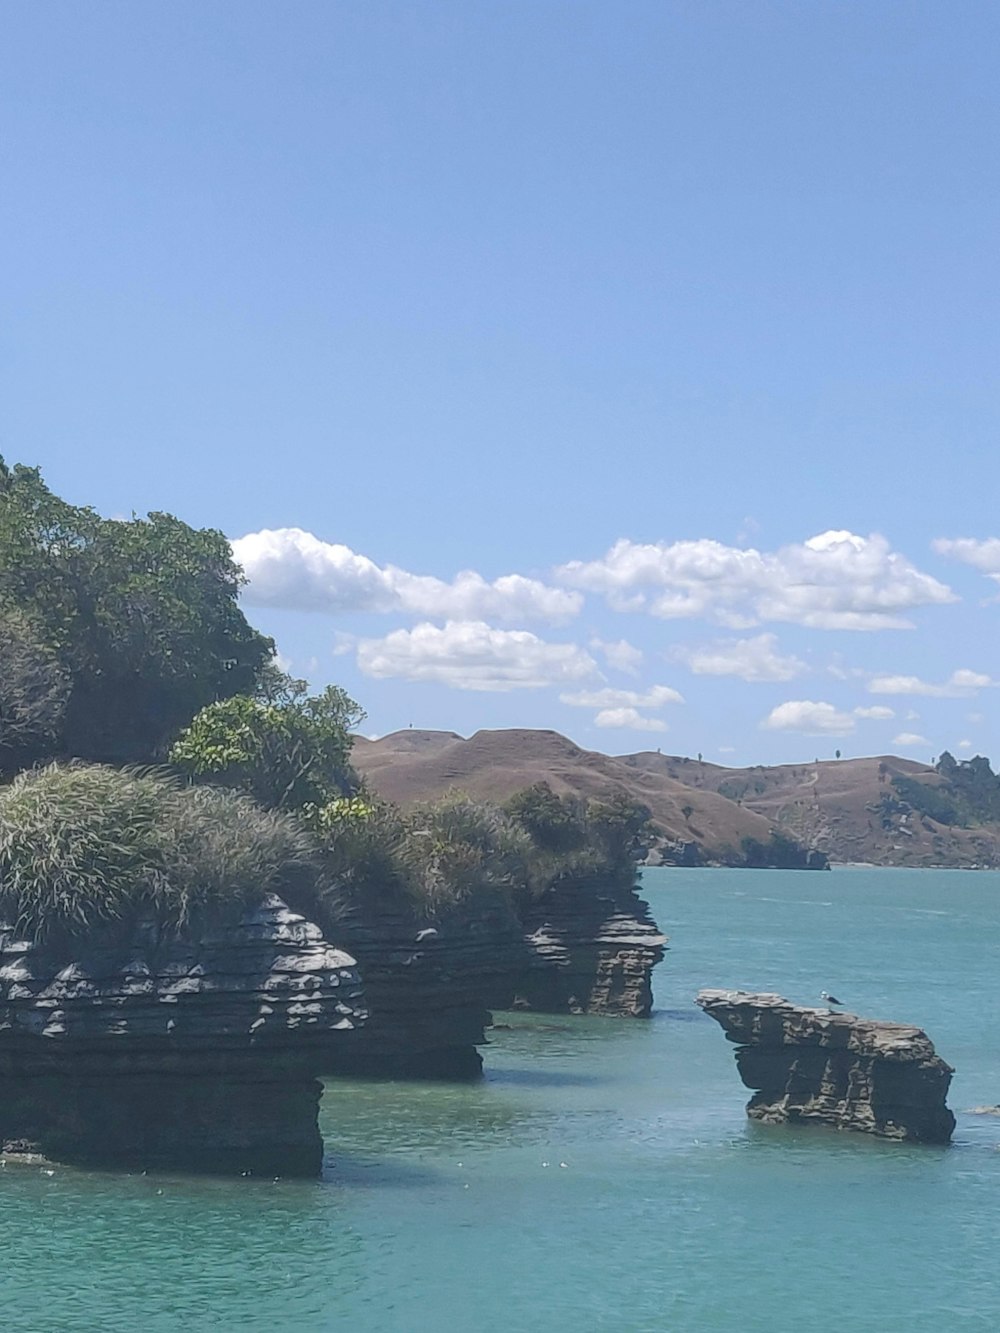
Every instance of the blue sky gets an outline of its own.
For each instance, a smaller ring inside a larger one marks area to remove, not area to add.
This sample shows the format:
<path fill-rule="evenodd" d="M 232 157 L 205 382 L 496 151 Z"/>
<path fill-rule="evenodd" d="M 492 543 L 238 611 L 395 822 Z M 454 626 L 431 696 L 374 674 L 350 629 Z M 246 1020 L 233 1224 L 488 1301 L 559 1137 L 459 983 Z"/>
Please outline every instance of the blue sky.
<path fill-rule="evenodd" d="M 997 754 L 998 481 L 998 9 L 988 3 L 550 3 L 74 2 L 8 5 L 0 61 L 4 310 L 0 332 L 0 452 L 40 466 L 58 492 L 112 514 L 163 508 L 230 535 L 251 576 L 246 608 L 299 674 L 341 682 L 367 706 L 371 733 L 406 727 L 549 726 L 612 753 L 652 747 L 735 763 L 787 761 L 826 753 Z"/>

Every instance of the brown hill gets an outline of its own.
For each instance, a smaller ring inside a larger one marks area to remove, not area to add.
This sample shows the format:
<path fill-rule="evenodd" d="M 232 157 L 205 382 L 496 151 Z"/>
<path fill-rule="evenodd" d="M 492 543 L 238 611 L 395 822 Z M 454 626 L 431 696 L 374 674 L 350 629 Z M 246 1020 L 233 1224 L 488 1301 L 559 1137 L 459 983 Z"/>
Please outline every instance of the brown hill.
<path fill-rule="evenodd" d="M 968 825 L 933 818 L 929 811 L 937 809 L 934 794 L 947 798 L 951 786 L 934 768 L 892 755 L 771 767 L 729 768 L 684 758 L 649 752 L 621 757 L 620 763 L 637 771 L 659 774 L 699 791 L 714 791 L 769 819 L 797 839 L 826 853 L 832 861 L 904 866 L 1000 866 L 1000 825 L 993 820 Z"/>
<path fill-rule="evenodd" d="M 669 857 L 739 865 L 745 862 L 745 839 L 768 845 L 777 827 L 769 816 L 714 790 L 710 784 L 690 785 L 636 755 L 621 759 L 582 749 L 555 731 L 512 729 L 478 732 L 467 740 L 447 732 L 405 730 L 372 742 L 358 737 L 353 754 L 354 765 L 383 797 L 402 805 L 434 799 L 455 788 L 477 798 L 499 801 L 526 787 L 544 780 L 559 794 L 604 799 L 620 791 L 649 807 Z"/>

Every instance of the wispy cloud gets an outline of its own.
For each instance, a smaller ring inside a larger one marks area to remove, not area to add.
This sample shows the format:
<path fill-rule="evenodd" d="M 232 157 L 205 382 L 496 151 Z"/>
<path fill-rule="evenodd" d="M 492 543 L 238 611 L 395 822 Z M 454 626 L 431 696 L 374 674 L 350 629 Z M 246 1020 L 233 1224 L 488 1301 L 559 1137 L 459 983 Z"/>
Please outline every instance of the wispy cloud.
<path fill-rule="evenodd" d="M 868 682 L 868 692 L 876 694 L 906 696 L 919 696 L 943 698 L 958 698 L 975 696 L 979 690 L 995 686 L 999 683 L 987 675 L 967 669 L 960 669 L 953 672 L 947 681 L 938 683 L 925 681 L 913 675 L 893 675 L 875 676 Z"/>
<path fill-rule="evenodd" d="M 664 732 L 668 730 L 667 724 L 662 719 L 648 717 L 640 714 L 637 709 L 631 707 L 607 708 L 598 713 L 594 723 L 599 727 L 651 732 Z"/>
<path fill-rule="evenodd" d="M 564 693 L 559 696 L 562 703 L 577 707 L 613 708 L 617 706 L 658 709 L 666 705 L 684 703 L 683 696 L 673 688 L 662 685 L 654 685 L 643 691 L 634 691 L 608 687 L 592 690 Z"/>
<path fill-rule="evenodd" d="M 776 635 L 764 633 L 750 638 L 717 641 L 703 646 L 679 646 L 670 653 L 671 658 L 685 664 L 695 675 L 724 676 L 736 677 L 748 682 L 779 682 L 791 680 L 806 669 L 805 663 L 793 656 L 779 654 Z"/>

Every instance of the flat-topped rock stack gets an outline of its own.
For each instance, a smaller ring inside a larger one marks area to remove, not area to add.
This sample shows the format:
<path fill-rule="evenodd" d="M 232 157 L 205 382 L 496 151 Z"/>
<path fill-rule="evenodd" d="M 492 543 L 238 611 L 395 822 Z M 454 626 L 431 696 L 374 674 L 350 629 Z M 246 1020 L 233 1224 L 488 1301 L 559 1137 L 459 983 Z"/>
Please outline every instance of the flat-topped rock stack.
<path fill-rule="evenodd" d="M 272 895 L 234 923 L 190 937 L 163 933 L 150 921 L 120 932 L 102 931 L 61 947 L 32 944 L 0 926 L 0 1146 L 5 1151 L 32 1151 L 67 1162 L 312 1177 L 321 1171 L 323 1151 L 317 1116 L 321 1087 L 315 1076 L 367 1017 L 355 959 L 331 945 L 317 927 Z"/>
<path fill-rule="evenodd" d="M 768 1123 L 817 1123 L 894 1139 L 946 1144 L 954 1131 L 955 1119 L 945 1102 L 953 1070 L 936 1053 L 930 1038 L 919 1027 L 861 1018 L 853 1014 L 799 1006 L 776 994 L 707 989 L 700 991 L 695 1002 L 722 1026 L 728 1040 L 737 1045 L 736 1062 L 744 1085 L 756 1091 L 747 1106 L 748 1117 Z"/>

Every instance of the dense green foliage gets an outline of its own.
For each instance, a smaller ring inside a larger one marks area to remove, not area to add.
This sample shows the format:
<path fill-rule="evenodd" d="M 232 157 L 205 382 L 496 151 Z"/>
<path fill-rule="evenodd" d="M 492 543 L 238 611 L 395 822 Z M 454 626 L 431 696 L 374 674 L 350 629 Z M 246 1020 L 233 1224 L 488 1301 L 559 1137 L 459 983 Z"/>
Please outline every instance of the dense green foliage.
<path fill-rule="evenodd" d="M 946 750 L 940 757 L 936 767 L 940 782 L 923 780 L 902 774 L 893 774 L 892 784 L 899 799 L 906 802 L 918 813 L 945 825 L 972 827 L 978 824 L 1000 820 L 1000 779 L 993 773 L 988 759 L 981 756 L 959 762 Z"/>
<path fill-rule="evenodd" d="M 104 519 L 91 508 L 70 505 L 47 489 L 37 469 L 6 466 L 0 458 L 0 613 L 30 625 L 34 643 L 54 658 L 68 679 L 69 690 L 55 736 L 43 729 L 19 755 L 22 763 L 53 753 L 118 762 L 145 761 L 163 756 L 171 739 L 206 703 L 252 691 L 274 651 L 271 642 L 250 627 L 236 602 L 243 579 L 222 532 L 194 529 L 166 513 L 123 521 Z M 0 637 L 0 676 L 12 672 L 10 648 Z"/>
<path fill-rule="evenodd" d="M 185 788 L 155 772 L 139 772 L 92 765 L 49 766 L 20 775 L 0 793 L 0 917 L 37 940 L 76 934 L 148 916 L 165 929 L 179 930 L 198 918 L 231 915 L 273 892 L 309 910 L 314 899 L 319 868 L 312 842 L 295 820 L 263 810 L 239 794 L 208 788 Z"/>
<path fill-rule="evenodd" d="M 241 696 L 214 703 L 201 710 L 170 750 L 170 762 L 190 776 L 242 789 L 267 808 L 290 809 L 318 808 L 357 789 L 358 783 L 350 765 L 351 731 L 365 716 L 363 710 L 339 687 L 330 686 L 317 696 L 309 697 L 290 689 L 283 701 L 273 702 Z"/>
<path fill-rule="evenodd" d="M 28 616 L 16 608 L 0 610 L 0 772 L 12 772 L 30 763 L 57 743 L 70 693 L 71 681 L 52 648 L 47 645 Z"/>

